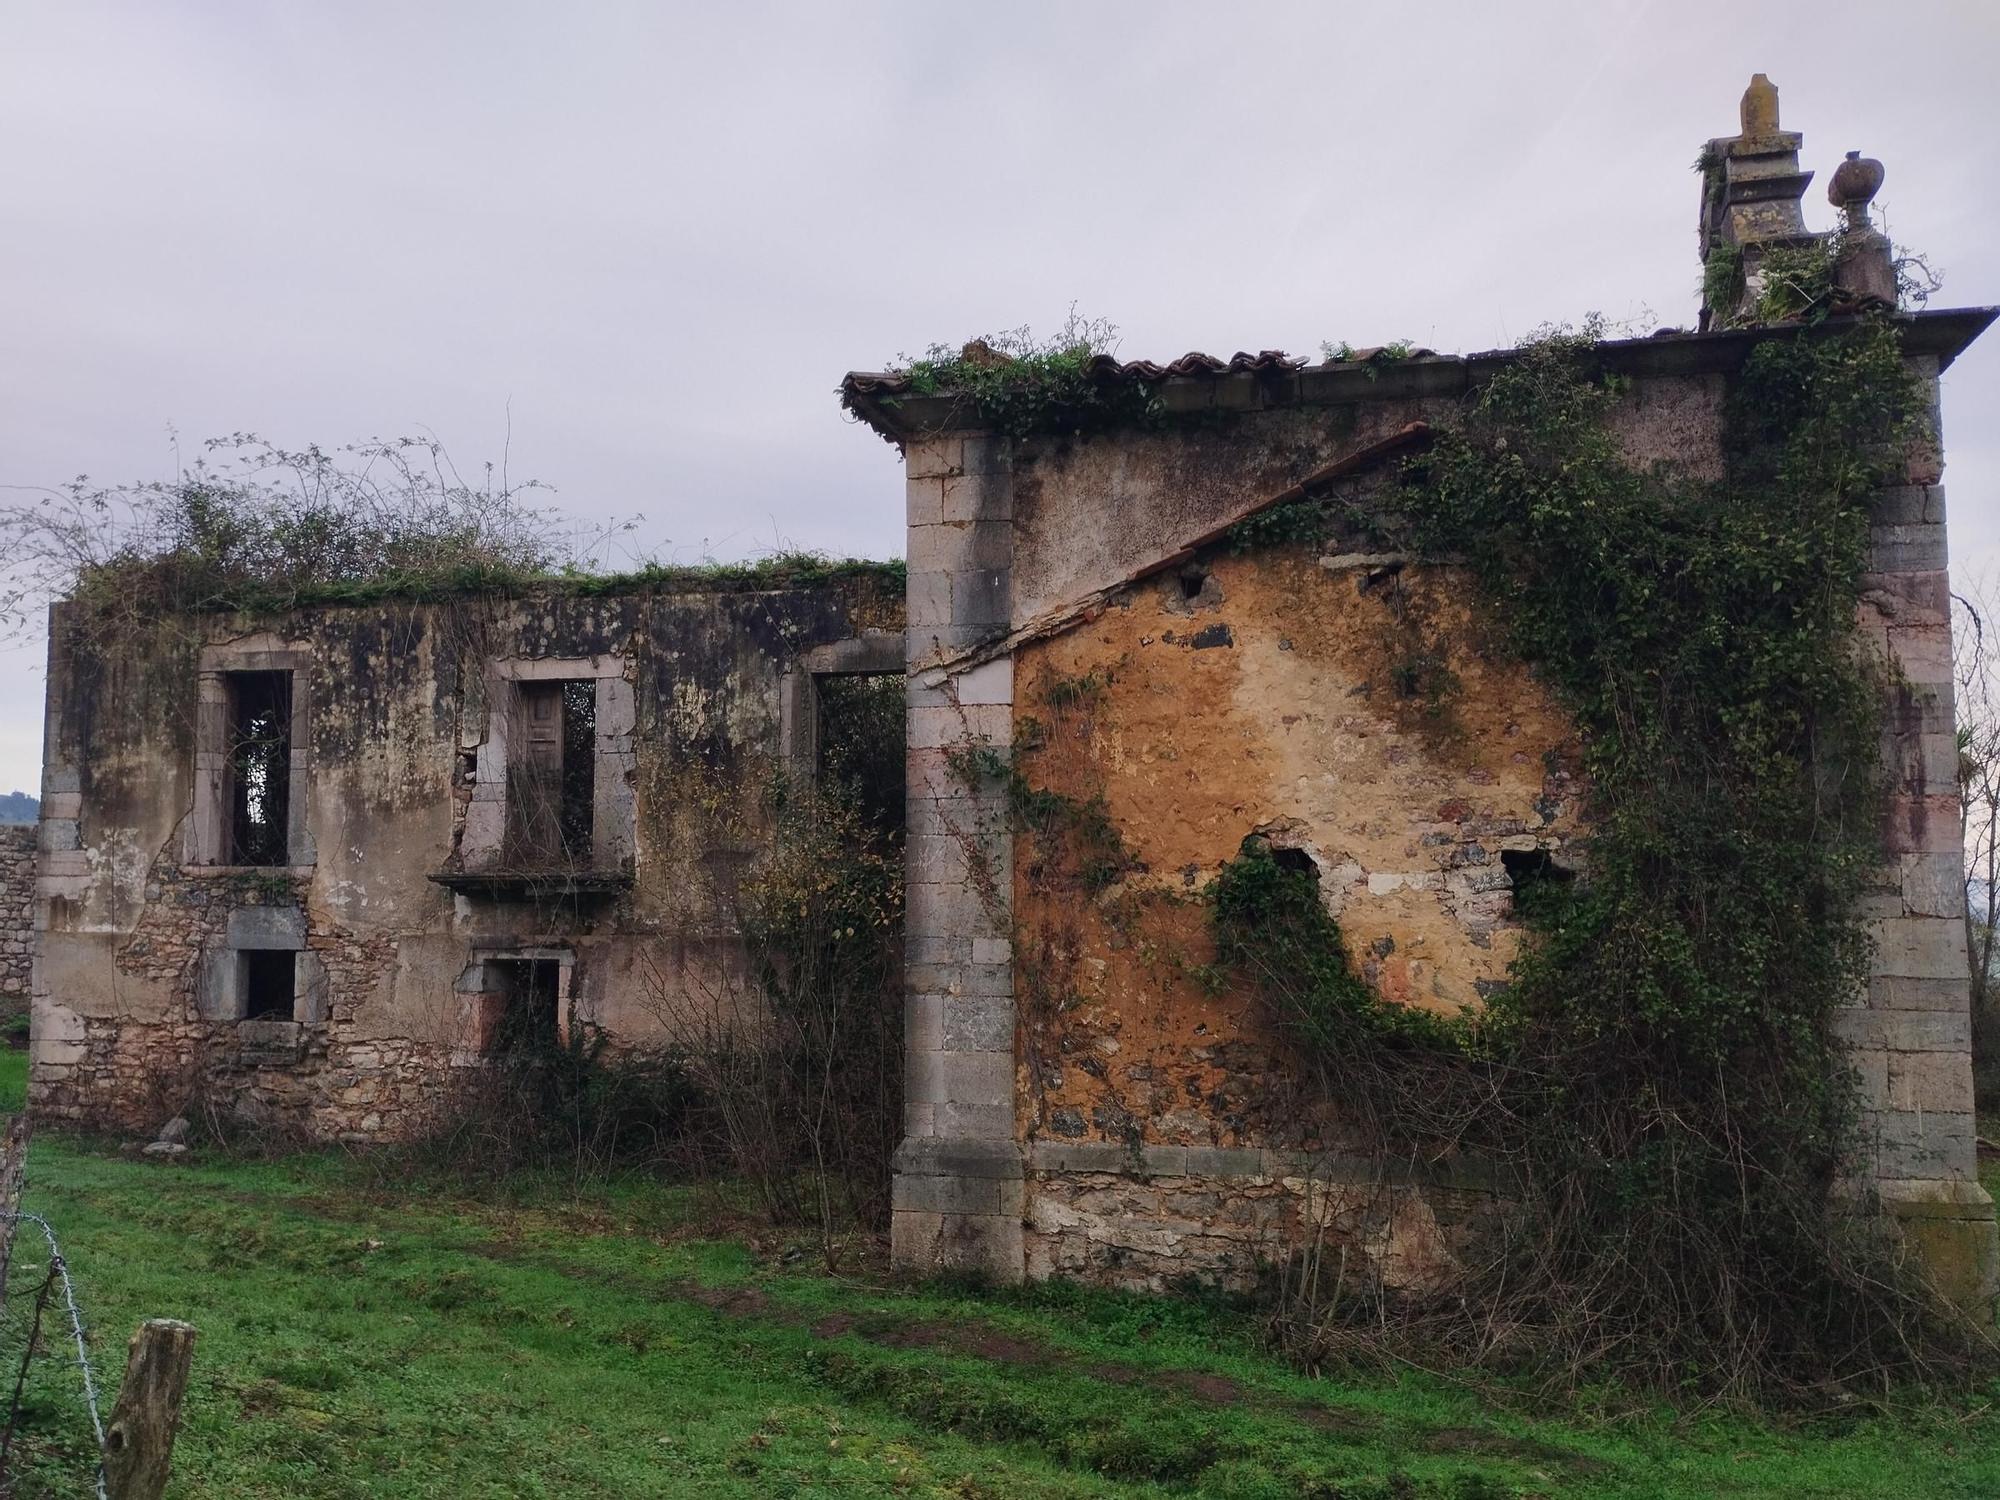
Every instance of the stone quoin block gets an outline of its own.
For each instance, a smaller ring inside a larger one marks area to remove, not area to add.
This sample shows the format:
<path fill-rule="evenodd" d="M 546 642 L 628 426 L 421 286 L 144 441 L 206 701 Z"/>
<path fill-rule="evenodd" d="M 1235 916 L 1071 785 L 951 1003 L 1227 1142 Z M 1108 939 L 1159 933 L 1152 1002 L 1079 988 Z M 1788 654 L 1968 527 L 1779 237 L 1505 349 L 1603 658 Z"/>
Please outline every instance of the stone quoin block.
<path fill-rule="evenodd" d="M 905 1001 L 905 1047 L 911 1054 L 936 1051 L 945 1046 L 944 997 L 936 994 L 910 994 Z"/>
<path fill-rule="evenodd" d="M 1830 1023 L 1834 1034 L 1853 1048 L 1908 1052 L 1959 1051 L 1969 1056 L 1970 1020 L 1963 1004 L 1949 1011 L 1845 1009 L 1834 1012 Z"/>
<path fill-rule="evenodd" d="M 1893 1110 L 1969 1115 L 1973 1109 L 1973 1083 L 1969 1056 L 1956 1052 L 1902 1052 L 1886 1054 L 1886 1107 Z"/>
<path fill-rule="evenodd" d="M 1871 960 L 1871 976 L 1960 980 L 1968 973 L 1964 922 L 1949 918 L 1901 917 L 1877 921 L 1872 928 L 1875 945 Z"/>
<path fill-rule="evenodd" d="M 1884 1178 L 1953 1178 L 1970 1180 L 1975 1175 L 1976 1147 L 1971 1113 L 1935 1113 L 1916 1111 L 1876 1112 L 1871 1118 L 1876 1176 Z"/>
<path fill-rule="evenodd" d="M 1874 572 L 1922 572 L 1947 569 L 1948 565 L 1948 549 L 1943 527 L 1928 525 L 1908 526 L 1872 526 L 1867 566 Z"/>
<path fill-rule="evenodd" d="M 908 618 L 911 626 L 948 625 L 953 621 L 953 573 L 943 570 L 911 573 L 908 583 Z"/>
<path fill-rule="evenodd" d="M 1011 1106 L 1015 1081 L 1015 1068 L 1011 1047 L 1012 1039 L 1011 1029 L 1006 1038 L 1007 1050 L 979 1051 L 946 1050 L 942 1054 L 943 1102 L 963 1106 Z"/>
<path fill-rule="evenodd" d="M 903 446 L 906 480 L 938 478 L 962 472 L 967 440 L 956 435 L 907 440 Z"/>
<path fill-rule="evenodd" d="M 982 996 L 950 996 L 941 998 L 941 1023 L 942 1045 L 955 1052 L 966 1053 L 983 1052 L 1011 1054 L 1015 1039 L 1016 1017 L 1012 1001 Z"/>
<path fill-rule="evenodd" d="M 941 480 L 943 520 L 948 523 L 1012 521 L 1012 490 L 1004 470 L 984 469 Z"/>
<path fill-rule="evenodd" d="M 906 524 L 911 527 L 941 525 L 945 522 L 944 499 L 946 482 L 942 477 L 912 477 L 906 481 Z"/>

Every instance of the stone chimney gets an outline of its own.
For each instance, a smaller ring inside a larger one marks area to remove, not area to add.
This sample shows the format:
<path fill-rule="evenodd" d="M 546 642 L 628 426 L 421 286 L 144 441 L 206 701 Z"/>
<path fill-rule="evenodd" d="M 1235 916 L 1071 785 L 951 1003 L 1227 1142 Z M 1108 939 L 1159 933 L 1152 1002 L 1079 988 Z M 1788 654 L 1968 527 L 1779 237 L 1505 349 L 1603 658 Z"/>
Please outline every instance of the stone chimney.
<path fill-rule="evenodd" d="M 1762 258 L 1773 248 L 1810 245 L 1817 237 L 1805 228 L 1800 202 L 1814 174 L 1799 169 L 1800 134 L 1780 130 L 1778 91 L 1765 74 L 1757 73 L 1742 97 L 1739 135 L 1709 140 L 1702 157 L 1702 194 L 1699 225 L 1701 252 L 1705 269 L 1700 328 L 1733 326 L 1759 298 Z"/>

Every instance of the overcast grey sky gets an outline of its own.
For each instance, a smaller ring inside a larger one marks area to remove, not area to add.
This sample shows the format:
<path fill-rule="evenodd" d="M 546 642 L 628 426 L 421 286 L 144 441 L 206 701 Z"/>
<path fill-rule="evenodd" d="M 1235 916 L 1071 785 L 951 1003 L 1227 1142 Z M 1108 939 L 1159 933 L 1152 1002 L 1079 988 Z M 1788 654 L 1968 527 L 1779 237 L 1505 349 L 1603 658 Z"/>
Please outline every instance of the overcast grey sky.
<path fill-rule="evenodd" d="M 667 558 L 742 557 L 778 543 L 881 556 L 901 551 L 901 473 L 891 448 L 841 417 L 833 391 L 843 371 L 1000 327 L 1059 325 L 1071 305 L 1119 324 L 1127 357 L 1412 340 L 1453 352 L 1506 345 L 1541 323 L 1587 315 L 1691 326 L 1697 278 L 1693 160 L 1704 138 L 1731 132 L 1748 75 L 1769 72 L 1815 171 L 1808 222 L 1831 225 L 1823 184 L 1847 148 L 1884 159 L 1889 227 L 1947 273 L 1941 306 L 2000 302 L 2000 8 L 1987 3 L 1333 3 L 667 4 L 15 0 L 0 11 L 0 183 L 12 228 L 0 243 L 0 483 L 171 478 L 171 443 L 249 429 L 289 446 L 434 430 L 463 468 L 499 456 L 511 418 L 513 474 L 538 476 L 578 516 L 645 515 L 638 539 Z M 2000 332 L 1946 376 L 1954 551 L 1962 566 L 2000 563 L 1991 497 L 1999 470 Z M 39 783 L 40 642 L 0 657 L 0 790 Z"/>

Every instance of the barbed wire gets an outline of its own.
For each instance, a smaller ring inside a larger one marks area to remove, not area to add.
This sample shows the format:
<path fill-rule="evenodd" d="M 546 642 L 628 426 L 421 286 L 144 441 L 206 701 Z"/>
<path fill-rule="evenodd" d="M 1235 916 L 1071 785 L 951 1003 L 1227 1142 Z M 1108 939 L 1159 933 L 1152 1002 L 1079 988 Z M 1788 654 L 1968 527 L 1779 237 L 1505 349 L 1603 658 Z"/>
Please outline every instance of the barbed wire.
<path fill-rule="evenodd" d="M 85 1403 L 91 1422 L 99 1458 L 94 1477 L 96 1500 L 107 1500 L 106 1477 L 102 1459 L 105 1449 L 105 1432 L 100 1412 L 96 1376 L 88 1357 L 85 1327 L 67 1265 L 52 1225 L 40 1215 L 28 1212 L 0 1210 L 0 1219 L 33 1224 L 41 1231 L 48 1245 L 50 1270 L 61 1286 L 80 1373 Z"/>

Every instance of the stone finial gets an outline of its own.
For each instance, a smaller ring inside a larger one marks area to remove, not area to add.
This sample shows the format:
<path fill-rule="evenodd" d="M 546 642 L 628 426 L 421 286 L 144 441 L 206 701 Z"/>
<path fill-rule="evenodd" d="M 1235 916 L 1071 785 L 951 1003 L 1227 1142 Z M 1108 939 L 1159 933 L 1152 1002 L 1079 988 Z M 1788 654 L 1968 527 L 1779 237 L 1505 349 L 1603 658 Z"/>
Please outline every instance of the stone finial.
<path fill-rule="evenodd" d="M 1879 191 L 1885 176 L 1885 168 L 1879 160 L 1862 157 L 1858 151 L 1849 151 L 1829 182 L 1828 200 L 1842 212 L 1849 229 L 1858 229 L 1869 225 L 1868 205 Z"/>
<path fill-rule="evenodd" d="M 1762 72 L 1754 74 L 1742 98 L 1740 108 L 1741 137 L 1747 139 L 1767 138 L 1780 133 L 1780 123 L 1778 90 Z"/>
<path fill-rule="evenodd" d="M 1843 214 L 1844 225 L 1834 239 L 1833 284 L 1851 303 L 1895 307 L 1899 299 L 1893 247 L 1889 239 L 1872 225 L 1867 208 L 1884 180 L 1885 169 L 1879 161 L 1862 157 L 1858 151 L 1849 151 L 1829 182 L 1828 199 Z"/>

